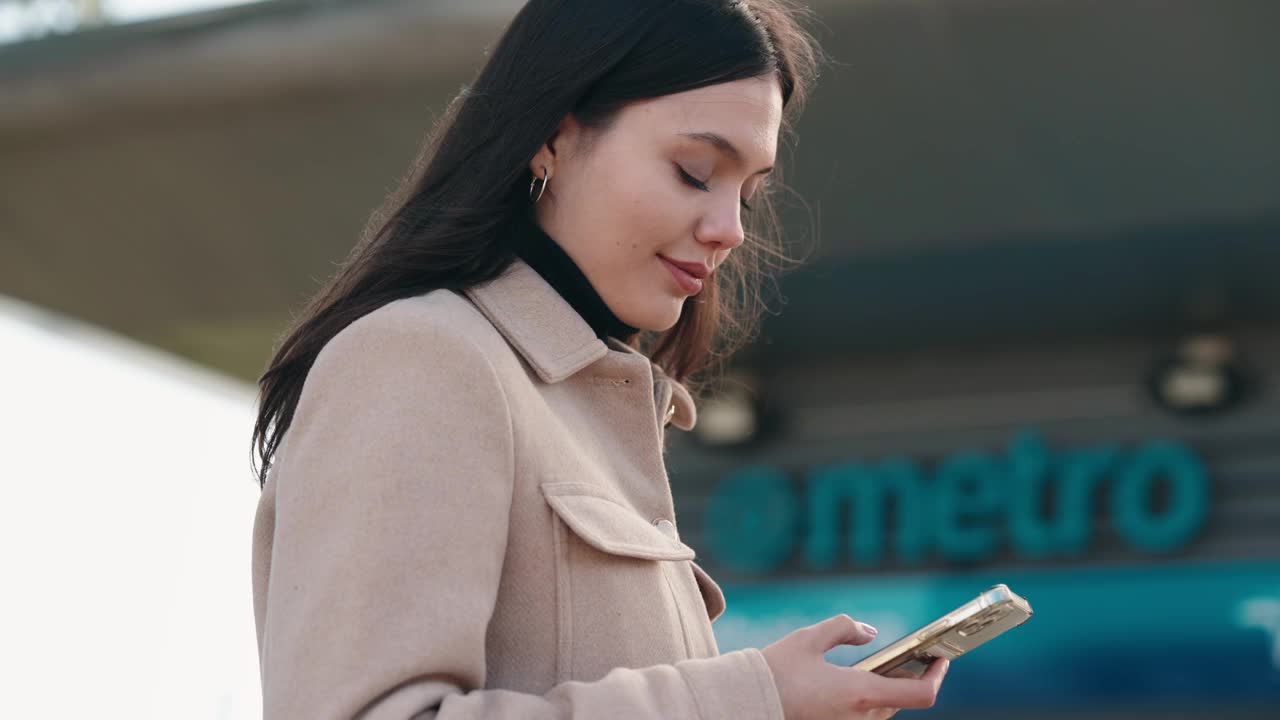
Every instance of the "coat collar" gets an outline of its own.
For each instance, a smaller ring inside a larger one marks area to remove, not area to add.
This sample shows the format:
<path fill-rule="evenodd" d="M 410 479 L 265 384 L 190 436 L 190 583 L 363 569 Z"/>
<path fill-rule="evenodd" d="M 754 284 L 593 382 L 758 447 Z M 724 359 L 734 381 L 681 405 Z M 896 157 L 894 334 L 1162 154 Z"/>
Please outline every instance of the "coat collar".
<path fill-rule="evenodd" d="M 691 430 L 696 419 L 696 407 L 689 391 L 681 384 L 670 378 L 644 354 L 616 339 L 610 338 L 608 344 L 597 337 L 591 327 L 571 305 L 528 263 L 517 257 L 503 273 L 489 282 L 467 288 L 463 291 L 529 364 L 544 382 L 557 384 L 613 352 L 637 356 L 651 366 L 655 381 L 671 385 L 671 403 L 676 407 L 670 422 L 686 430 Z"/>
<path fill-rule="evenodd" d="M 609 347 L 597 337 L 590 326 L 564 298 L 535 270 L 521 258 L 516 258 L 503 274 L 487 283 L 470 287 L 464 291 L 515 349 L 522 355 L 545 383 L 558 383 L 608 354 Z"/>

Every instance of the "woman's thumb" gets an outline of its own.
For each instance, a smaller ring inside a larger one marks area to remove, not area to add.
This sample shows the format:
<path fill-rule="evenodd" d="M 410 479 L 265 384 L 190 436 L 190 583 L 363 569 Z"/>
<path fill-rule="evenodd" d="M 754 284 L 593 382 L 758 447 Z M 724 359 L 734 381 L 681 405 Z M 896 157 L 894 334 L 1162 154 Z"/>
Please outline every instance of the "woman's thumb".
<path fill-rule="evenodd" d="M 856 621 L 848 615 L 843 613 L 822 621 L 807 628 L 812 648 L 823 653 L 839 645 L 846 644 L 861 645 L 871 641 L 875 637 L 877 632 L 875 628 L 867 624 Z"/>

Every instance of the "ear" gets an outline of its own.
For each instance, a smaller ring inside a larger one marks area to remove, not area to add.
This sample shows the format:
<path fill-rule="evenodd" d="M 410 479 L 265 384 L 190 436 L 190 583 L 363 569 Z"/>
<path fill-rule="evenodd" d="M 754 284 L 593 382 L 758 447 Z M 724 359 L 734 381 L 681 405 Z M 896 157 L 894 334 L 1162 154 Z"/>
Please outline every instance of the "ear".
<path fill-rule="evenodd" d="M 572 155 L 582 133 L 582 126 L 571 114 L 567 114 L 560 122 L 556 129 L 538 150 L 530 161 L 529 168 L 533 175 L 539 178 L 543 177 L 543 166 L 554 177 L 557 167 L 557 163 Z"/>

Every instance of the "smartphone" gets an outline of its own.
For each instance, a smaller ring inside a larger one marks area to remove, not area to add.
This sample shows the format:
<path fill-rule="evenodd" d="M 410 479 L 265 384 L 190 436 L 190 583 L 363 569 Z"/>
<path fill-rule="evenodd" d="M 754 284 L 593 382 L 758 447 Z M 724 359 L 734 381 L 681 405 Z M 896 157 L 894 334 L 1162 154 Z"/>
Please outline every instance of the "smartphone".
<path fill-rule="evenodd" d="M 855 663 L 852 667 L 892 677 L 920 677 L 932 661 L 939 657 L 954 659 L 1026 621 L 1033 614 L 1030 604 L 1003 584 L 997 584 L 962 606 Z"/>

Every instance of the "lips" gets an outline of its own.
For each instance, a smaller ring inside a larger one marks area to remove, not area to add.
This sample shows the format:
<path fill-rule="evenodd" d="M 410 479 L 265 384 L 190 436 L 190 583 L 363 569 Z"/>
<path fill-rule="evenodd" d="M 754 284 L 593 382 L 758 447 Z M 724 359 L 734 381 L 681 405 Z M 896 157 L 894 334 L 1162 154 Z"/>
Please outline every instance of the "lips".
<path fill-rule="evenodd" d="M 683 292 L 688 295 L 695 295 L 700 292 L 703 286 L 703 279 L 695 275 L 682 267 L 683 263 L 679 264 L 659 254 L 659 258 L 667 268 L 678 285 Z M 695 266 L 695 270 L 699 267 L 706 268 L 701 266 Z"/>
<path fill-rule="evenodd" d="M 695 262 L 678 261 L 664 256 L 659 256 L 668 262 L 696 278 L 704 281 L 709 275 L 711 271 L 707 266 L 701 263 Z"/>

